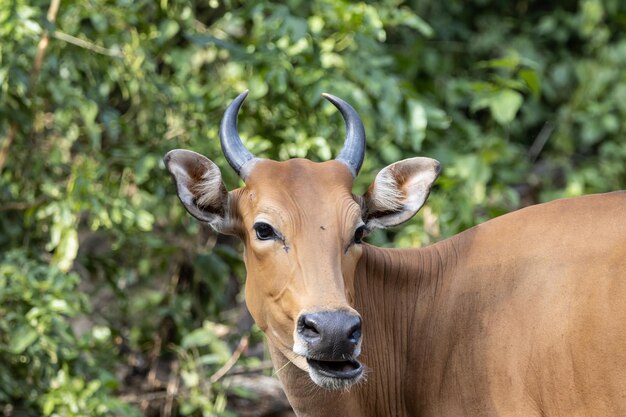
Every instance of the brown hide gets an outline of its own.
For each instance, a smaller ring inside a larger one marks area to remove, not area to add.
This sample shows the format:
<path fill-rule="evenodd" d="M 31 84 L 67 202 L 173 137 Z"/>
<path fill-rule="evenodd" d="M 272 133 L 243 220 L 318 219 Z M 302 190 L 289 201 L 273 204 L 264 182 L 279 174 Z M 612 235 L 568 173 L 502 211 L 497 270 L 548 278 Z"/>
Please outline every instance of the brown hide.
<path fill-rule="evenodd" d="M 366 380 L 346 391 L 327 391 L 313 385 L 307 373 L 287 362 L 283 354 L 270 343 L 275 364 L 290 401 L 299 416 L 442 416 L 626 416 L 626 192 L 617 192 L 556 201 L 528 208 L 497 218 L 437 244 L 421 249 L 382 249 L 363 244 L 355 275 L 355 308 L 364 319 L 362 360 L 368 368 Z"/>

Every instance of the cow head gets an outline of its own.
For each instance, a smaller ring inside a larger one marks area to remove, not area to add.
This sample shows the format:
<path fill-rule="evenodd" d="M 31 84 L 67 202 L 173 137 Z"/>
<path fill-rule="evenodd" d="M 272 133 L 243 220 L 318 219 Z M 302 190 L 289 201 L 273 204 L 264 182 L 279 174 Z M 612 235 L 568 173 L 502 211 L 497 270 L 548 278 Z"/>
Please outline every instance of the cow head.
<path fill-rule="evenodd" d="M 166 155 L 165 163 L 175 181 L 179 198 L 191 215 L 209 224 L 219 232 L 239 236 L 245 244 L 246 284 L 246 302 L 252 315 L 273 346 L 295 365 L 308 373 L 315 383 L 327 389 L 345 388 L 358 381 L 364 373 L 359 359 L 362 337 L 360 314 L 353 308 L 355 268 L 362 252 L 362 239 L 371 229 L 397 225 L 411 218 L 422 207 L 439 172 L 439 162 L 428 158 L 413 158 L 394 163 L 380 171 L 364 196 L 353 196 L 352 184 L 362 164 L 365 146 L 365 135 L 361 119 L 350 105 L 331 95 L 323 95 L 341 112 L 346 124 L 346 137 L 343 149 L 335 160 L 319 163 L 300 158 L 279 162 L 255 157 L 244 146 L 237 132 L 237 114 L 248 92 L 244 92 L 233 101 L 226 111 L 220 127 L 220 139 L 225 158 L 245 182 L 245 186 L 229 192 L 224 186 L 219 169 L 213 162 L 203 156 L 188 150 L 173 150 Z"/>

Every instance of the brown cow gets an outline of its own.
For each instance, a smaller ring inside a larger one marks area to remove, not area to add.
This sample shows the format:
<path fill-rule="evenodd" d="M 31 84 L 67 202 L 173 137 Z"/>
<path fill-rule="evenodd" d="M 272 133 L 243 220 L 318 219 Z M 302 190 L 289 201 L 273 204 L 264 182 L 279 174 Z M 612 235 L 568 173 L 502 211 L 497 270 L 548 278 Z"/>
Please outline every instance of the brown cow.
<path fill-rule="evenodd" d="M 179 198 L 192 215 L 223 233 L 238 235 L 244 243 L 247 273 L 246 302 L 255 320 L 267 336 L 274 364 L 290 401 L 299 416 L 626 416 L 626 192 L 560 200 L 523 209 L 490 221 L 434 245 L 419 249 L 381 249 L 361 242 L 372 228 L 395 226 L 411 218 L 423 204 L 439 171 L 439 163 L 429 158 L 413 158 L 394 163 L 381 171 L 363 198 L 352 195 L 352 183 L 363 161 L 364 133 L 360 119 L 352 107 L 334 96 L 324 95 L 341 111 L 347 126 L 345 146 L 336 160 L 320 163 L 299 159 L 280 162 L 256 158 L 244 148 L 236 129 L 237 114 L 247 93 L 241 94 L 226 110 L 219 133 L 226 159 L 245 181 L 245 187 L 227 192 L 216 164 L 194 152 L 174 149 L 164 159 L 176 182 Z"/>

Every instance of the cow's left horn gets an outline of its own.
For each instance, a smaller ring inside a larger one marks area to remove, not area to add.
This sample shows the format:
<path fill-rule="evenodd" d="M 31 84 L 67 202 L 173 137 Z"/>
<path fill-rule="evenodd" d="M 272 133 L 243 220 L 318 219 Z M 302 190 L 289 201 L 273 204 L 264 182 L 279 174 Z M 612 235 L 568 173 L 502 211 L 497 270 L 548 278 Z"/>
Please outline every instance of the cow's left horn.
<path fill-rule="evenodd" d="M 346 164 L 354 177 L 356 178 L 363 162 L 366 142 L 364 126 L 359 116 L 353 107 L 344 101 L 330 94 L 323 93 L 322 96 L 332 103 L 341 113 L 346 126 L 346 135 L 343 148 L 336 159 Z"/>
<path fill-rule="evenodd" d="M 238 134 L 237 125 L 237 118 L 240 107 L 248 94 L 248 89 L 234 99 L 231 104 L 227 108 L 221 121 L 219 135 L 223 153 L 231 167 L 236 171 L 239 176 L 245 180 L 249 170 L 246 166 L 252 161 L 257 159 L 243 144 Z"/>

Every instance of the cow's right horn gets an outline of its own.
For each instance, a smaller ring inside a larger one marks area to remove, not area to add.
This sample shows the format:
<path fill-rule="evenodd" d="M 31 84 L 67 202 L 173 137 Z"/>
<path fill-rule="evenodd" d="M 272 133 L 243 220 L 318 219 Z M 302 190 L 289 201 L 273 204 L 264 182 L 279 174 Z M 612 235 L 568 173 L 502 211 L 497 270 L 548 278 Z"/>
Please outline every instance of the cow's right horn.
<path fill-rule="evenodd" d="M 330 94 L 322 93 L 323 97 L 330 101 L 341 113 L 346 126 L 346 135 L 343 147 L 336 159 L 346 164 L 351 172 L 354 178 L 356 178 L 363 162 L 365 151 L 366 138 L 363 124 L 356 110 L 350 105 L 344 101 Z"/>
<path fill-rule="evenodd" d="M 238 134 L 237 125 L 237 118 L 240 107 L 248 94 L 248 89 L 234 99 L 231 104 L 227 108 L 221 121 L 219 135 L 223 154 L 230 165 L 237 173 L 241 178 L 245 180 L 249 170 L 250 162 L 257 159 L 243 144 Z"/>

